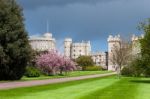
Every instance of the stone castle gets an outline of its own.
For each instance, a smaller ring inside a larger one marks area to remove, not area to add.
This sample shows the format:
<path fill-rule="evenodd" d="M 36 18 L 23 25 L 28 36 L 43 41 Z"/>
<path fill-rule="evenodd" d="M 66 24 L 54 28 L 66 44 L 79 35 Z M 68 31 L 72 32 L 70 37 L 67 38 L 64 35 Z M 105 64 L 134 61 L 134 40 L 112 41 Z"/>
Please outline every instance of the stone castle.
<path fill-rule="evenodd" d="M 120 35 L 116 35 L 116 36 L 109 35 L 108 40 L 107 38 L 108 46 L 108 51 L 104 52 L 92 52 L 91 48 L 91 44 L 90 41 L 73 42 L 72 38 L 66 38 L 64 41 L 64 55 L 73 59 L 79 58 L 78 57 L 83 55 L 87 56 L 91 56 L 93 60 L 97 66 L 101 66 L 106 69 L 114 71 L 115 69 L 115 67 L 110 60 L 110 58 L 112 55 L 112 51 L 114 50 L 114 46 L 118 46 L 122 39 L 121 39 Z M 42 37 L 36 36 L 31 36 L 29 40 L 30 42 L 30 44 L 34 50 L 43 51 L 47 50 L 56 49 L 56 42 L 54 38 L 52 37 L 52 33 L 45 33 Z M 133 54 L 137 54 L 140 53 L 140 46 L 139 39 L 144 35 L 138 36 L 133 35 L 131 39 L 132 43 L 132 52 Z"/>

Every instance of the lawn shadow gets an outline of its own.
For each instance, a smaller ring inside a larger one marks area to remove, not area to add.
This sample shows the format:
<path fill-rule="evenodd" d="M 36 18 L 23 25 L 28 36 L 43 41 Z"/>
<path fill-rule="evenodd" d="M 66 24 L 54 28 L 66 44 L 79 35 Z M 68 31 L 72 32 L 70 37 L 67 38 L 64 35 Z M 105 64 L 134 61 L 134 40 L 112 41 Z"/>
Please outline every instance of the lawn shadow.
<path fill-rule="evenodd" d="M 137 83 L 143 83 L 150 84 L 150 80 L 130 80 L 130 82 Z"/>

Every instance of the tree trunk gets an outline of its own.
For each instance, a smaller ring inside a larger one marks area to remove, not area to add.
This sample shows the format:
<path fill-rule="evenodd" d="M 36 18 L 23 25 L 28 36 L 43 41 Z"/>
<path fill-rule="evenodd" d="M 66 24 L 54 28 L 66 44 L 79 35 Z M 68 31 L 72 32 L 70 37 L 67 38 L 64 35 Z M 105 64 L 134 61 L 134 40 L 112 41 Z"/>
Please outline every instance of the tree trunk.
<path fill-rule="evenodd" d="M 56 73 L 54 69 L 52 69 L 49 74 L 50 75 L 55 75 Z"/>
<path fill-rule="evenodd" d="M 119 80 L 121 77 L 121 70 L 120 66 L 117 66 L 117 73 Z"/>
<path fill-rule="evenodd" d="M 60 69 L 60 75 L 63 75 L 63 69 Z"/>

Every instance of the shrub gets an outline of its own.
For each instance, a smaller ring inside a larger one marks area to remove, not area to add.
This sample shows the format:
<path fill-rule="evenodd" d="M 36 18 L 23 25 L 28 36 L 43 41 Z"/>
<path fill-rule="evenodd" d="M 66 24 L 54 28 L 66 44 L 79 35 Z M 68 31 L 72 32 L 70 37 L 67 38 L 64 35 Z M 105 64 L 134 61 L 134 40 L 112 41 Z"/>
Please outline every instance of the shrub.
<path fill-rule="evenodd" d="M 127 76 L 133 76 L 138 77 L 142 75 L 143 73 L 143 67 L 144 63 L 143 62 L 140 58 L 138 59 L 133 60 L 130 64 L 122 69 L 121 74 Z"/>
<path fill-rule="evenodd" d="M 81 56 L 77 58 L 76 61 L 77 64 L 82 67 L 82 70 L 85 70 L 87 66 L 93 66 L 94 64 L 94 63 L 91 57 L 89 56 Z"/>
<path fill-rule="evenodd" d="M 77 70 L 80 71 L 82 70 L 82 67 L 81 66 L 77 66 Z"/>
<path fill-rule="evenodd" d="M 128 65 L 127 67 L 125 67 L 121 70 L 121 74 L 125 76 L 133 76 L 133 70 L 131 68 L 130 69 Z"/>
<path fill-rule="evenodd" d="M 143 56 L 142 59 L 143 63 L 142 61 L 141 67 L 143 70 L 143 75 L 146 77 L 150 77 L 150 61 L 149 63 L 150 59 L 149 61 L 150 57 L 148 56 Z"/>
<path fill-rule="evenodd" d="M 37 68 L 30 66 L 29 65 L 26 69 L 25 76 L 30 77 L 39 77 L 40 76 L 40 72 Z"/>
<path fill-rule="evenodd" d="M 97 71 L 102 70 L 102 67 L 100 66 L 88 66 L 84 69 L 87 71 Z"/>

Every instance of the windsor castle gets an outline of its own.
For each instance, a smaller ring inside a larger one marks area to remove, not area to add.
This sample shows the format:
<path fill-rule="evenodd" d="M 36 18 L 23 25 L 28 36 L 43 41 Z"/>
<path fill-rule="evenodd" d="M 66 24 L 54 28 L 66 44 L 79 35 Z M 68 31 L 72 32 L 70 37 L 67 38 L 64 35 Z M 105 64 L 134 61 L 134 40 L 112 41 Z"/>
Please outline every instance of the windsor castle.
<path fill-rule="evenodd" d="M 98 51 L 100 52 L 92 52 L 91 48 L 91 44 L 90 41 L 73 42 L 72 38 L 66 38 L 64 41 L 64 55 L 73 59 L 75 59 L 79 57 L 79 56 L 83 56 L 83 55 L 87 56 L 91 56 L 93 60 L 97 66 L 101 66 L 106 69 L 114 71 L 115 69 L 115 67 L 110 60 L 110 58 L 112 55 L 112 51 L 114 50 L 114 46 L 118 46 L 121 40 L 120 34 L 115 36 L 109 35 L 108 40 L 107 38 L 108 46 L 108 51 L 104 52 Z M 44 35 L 39 37 L 40 36 L 32 36 L 29 38 L 30 44 L 34 50 L 42 51 L 56 49 L 56 43 L 55 38 L 52 37 L 52 33 L 45 33 Z M 143 35 L 139 36 L 137 36 L 133 35 L 131 38 L 132 46 L 133 44 L 132 50 L 133 54 L 141 53 L 140 52 L 140 50 L 139 39 L 143 37 Z"/>

